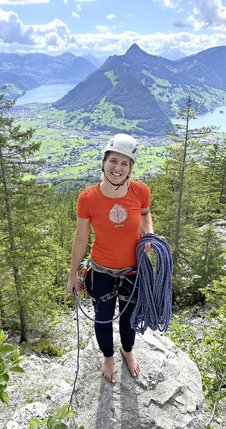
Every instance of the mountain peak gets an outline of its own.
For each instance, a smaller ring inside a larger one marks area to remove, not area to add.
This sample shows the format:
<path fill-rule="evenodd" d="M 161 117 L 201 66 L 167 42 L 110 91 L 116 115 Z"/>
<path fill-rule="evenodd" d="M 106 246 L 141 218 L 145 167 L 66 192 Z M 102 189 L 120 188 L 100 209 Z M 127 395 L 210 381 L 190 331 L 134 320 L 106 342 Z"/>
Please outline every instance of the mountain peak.
<path fill-rule="evenodd" d="M 75 59 L 76 57 L 75 55 L 70 52 L 65 52 L 59 55 L 58 56 L 58 57 L 68 59 Z"/>
<path fill-rule="evenodd" d="M 127 51 L 125 55 L 129 54 L 138 55 L 136 54 L 140 54 L 144 55 L 142 54 L 148 55 L 145 51 L 140 48 L 137 43 L 133 43 Z"/>

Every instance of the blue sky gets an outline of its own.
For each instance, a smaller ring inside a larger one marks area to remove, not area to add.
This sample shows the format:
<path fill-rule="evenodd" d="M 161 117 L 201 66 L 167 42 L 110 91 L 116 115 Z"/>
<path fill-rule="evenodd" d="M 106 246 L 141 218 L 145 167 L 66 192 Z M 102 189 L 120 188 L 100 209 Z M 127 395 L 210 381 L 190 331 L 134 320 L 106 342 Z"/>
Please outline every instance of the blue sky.
<path fill-rule="evenodd" d="M 71 52 L 76 55 L 92 54 L 97 57 L 106 57 L 116 54 L 124 54 L 134 41 L 143 49 L 150 54 L 162 56 L 172 59 L 193 54 L 214 46 L 226 45 L 226 1 L 220 0 L 0 0 L 0 52 L 10 52 L 19 53 L 40 52 L 55 55 L 65 52 Z"/>

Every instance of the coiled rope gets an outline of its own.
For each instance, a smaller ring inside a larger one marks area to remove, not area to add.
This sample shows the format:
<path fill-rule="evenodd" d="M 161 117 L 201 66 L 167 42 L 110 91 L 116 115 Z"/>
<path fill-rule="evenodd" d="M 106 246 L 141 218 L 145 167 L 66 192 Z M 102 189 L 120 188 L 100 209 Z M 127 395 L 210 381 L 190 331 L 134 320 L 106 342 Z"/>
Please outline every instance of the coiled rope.
<path fill-rule="evenodd" d="M 136 250 L 138 266 L 137 276 L 136 281 L 138 289 L 138 296 L 136 304 L 130 320 L 131 326 L 136 332 L 143 334 L 148 327 L 153 330 L 158 330 L 162 332 L 166 331 L 169 325 L 172 315 L 172 254 L 168 242 L 152 232 L 142 237 L 139 242 Z M 150 242 L 152 248 L 156 256 L 156 266 L 154 270 L 153 264 L 144 250 L 145 242 Z"/>

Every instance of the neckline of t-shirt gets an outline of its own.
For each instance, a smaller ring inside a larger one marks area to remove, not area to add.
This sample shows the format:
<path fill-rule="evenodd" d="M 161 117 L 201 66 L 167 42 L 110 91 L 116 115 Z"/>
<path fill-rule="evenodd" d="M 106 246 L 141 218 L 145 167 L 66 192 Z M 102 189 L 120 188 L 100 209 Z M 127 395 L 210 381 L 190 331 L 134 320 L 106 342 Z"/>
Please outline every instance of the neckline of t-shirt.
<path fill-rule="evenodd" d="M 97 188 L 100 195 L 104 198 L 111 200 L 120 200 L 128 196 L 128 195 L 130 191 L 131 185 L 131 181 L 130 184 L 128 187 L 127 193 L 124 195 L 120 197 L 110 197 L 102 193 L 100 187 L 100 183 L 96 185 Z"/>

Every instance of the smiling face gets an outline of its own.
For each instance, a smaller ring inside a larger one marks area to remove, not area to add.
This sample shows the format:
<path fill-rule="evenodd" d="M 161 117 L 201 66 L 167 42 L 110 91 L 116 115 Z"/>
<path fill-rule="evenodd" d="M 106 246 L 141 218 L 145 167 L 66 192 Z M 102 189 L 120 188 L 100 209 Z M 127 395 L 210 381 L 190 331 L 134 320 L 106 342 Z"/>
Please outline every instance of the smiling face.
<path fill-rule="evenodd" d="M 103 167 L 105 175 L 111 182 L 116 184 L 120 183 L 125 180 L 130 174 L 132 167 L 132 162 L 130 158 L 124 155 L 112 151 L 107 153 L 103 161 Z"/>

